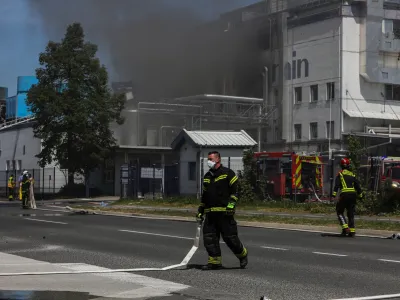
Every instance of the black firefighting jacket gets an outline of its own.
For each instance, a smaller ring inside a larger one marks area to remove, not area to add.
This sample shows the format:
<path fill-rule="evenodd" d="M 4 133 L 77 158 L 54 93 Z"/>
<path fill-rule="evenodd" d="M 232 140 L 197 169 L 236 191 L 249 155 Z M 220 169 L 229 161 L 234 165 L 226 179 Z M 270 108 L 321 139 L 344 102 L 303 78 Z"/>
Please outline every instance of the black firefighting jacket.
<path fill-rule="evenodd" d="M 346 169 L 345 169 L 341 171 L 340 171 L 336 177 L 335 183 L 334 190 L 332 195 L 335 197 L 336 196 L 339 189 L 340 189 L 340 194 L 353 194 L 357 195 L 361 198 L 364 195 L 359 182 L 355 176 L 352 172 Z"/>
<path fill-rule="evenodd" d="M 229 203 L 236 203 L 238 199 L 237 195 L 238 183 L 238 177 L 236 176 L 234 171 L 221 165 L 218 169 L 214 170 L 209 170 L 205 175 L 203 179 L 203 191 L 201 201 L 201 206 L 204 207 L 206 213 L 212 211 L 214 212 L 219 211 L 225 211 Z"/>

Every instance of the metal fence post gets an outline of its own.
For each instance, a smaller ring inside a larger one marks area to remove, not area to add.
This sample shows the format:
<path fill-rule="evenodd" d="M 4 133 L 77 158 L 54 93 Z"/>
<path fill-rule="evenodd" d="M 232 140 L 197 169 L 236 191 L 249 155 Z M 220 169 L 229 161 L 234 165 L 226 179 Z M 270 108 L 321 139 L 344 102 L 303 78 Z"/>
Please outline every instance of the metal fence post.
<path fill-rule="evenodd" d="M 55 173 L 56 169 L 54 166 L 53 171 L 53 197 L 55 194 Z"/>
<path fill-rule="evenodd" d="M 231 157 L 228 157 L 228 168 L 231 168 Z"/>
<path fill-rule="evenodd" d="M 42 168 L 42 202 L 44 199 L 44 186 L 45 178 L 44 180 L 45 176 L 44 178 L 45 175 L 44 168 Z"/>
<path fill-rule="evenodd" d="M 155 164 L 153 164 L 153 173 L 152 186 L 153 200 L 155 200 Z"/>

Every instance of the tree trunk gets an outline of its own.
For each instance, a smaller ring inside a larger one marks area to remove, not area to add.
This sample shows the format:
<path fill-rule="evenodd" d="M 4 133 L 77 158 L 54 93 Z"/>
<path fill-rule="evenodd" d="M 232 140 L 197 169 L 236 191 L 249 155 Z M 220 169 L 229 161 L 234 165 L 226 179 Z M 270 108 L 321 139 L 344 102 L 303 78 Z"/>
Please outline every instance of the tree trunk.
<path fill-rule="evenodd" d="M 74 185 L 74 172 L 70 170 L 68 170 L 68 185 L 70 186 Z"/>

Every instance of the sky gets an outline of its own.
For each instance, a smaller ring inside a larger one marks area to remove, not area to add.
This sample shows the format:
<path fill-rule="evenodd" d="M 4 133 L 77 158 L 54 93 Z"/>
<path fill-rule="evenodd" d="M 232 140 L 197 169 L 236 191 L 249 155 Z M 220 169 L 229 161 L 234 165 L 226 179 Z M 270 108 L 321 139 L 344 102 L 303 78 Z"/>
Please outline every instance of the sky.
<path fill-rule="evenodd" d="M 8 88 L 8 96 L 12 96 L 16 94 L 17 76 L 35 76 L 35 69 L 39 66 L 38 59 L 38 54 L 44 50 L 49 39 L 50 39 L 43 27 L 43 23 L 39 15 L 31 14 L 29 2 L 34 0 L 0 0 L 0 73 L 0 86 Z M 232 2 L 231 9 L 248 5 L 258 2 L 258 0 L 228 0 Z M 99 48 L 99 55 L 101 62 L 108 66 L 111 64 L 111 60 L 106 50 Z M 218 15 L 219 14 L 204 7 L 204 14 L 208 16 Z M 180 5 L 178 0 L 166 0 L 169 4 L 176 5 Z M 185 4 L 190 7 L 192 1 L 203 1 L 201 0 L 186 0 Z M 111 70 L 110 75 L 112 80 L 113 75 Z M 225 0 L 213 0 L 217 2 Z M 66 1 L 64 0 L 53 0 L 56 1 Z M 117 2 L 119 0 L 109 0 Z M 140 0 L 131 0 L 135 2 Z M 148 2 L 153 0 L 144 0 Z M 63 38 L 60 35 L 59 39 Z"/>

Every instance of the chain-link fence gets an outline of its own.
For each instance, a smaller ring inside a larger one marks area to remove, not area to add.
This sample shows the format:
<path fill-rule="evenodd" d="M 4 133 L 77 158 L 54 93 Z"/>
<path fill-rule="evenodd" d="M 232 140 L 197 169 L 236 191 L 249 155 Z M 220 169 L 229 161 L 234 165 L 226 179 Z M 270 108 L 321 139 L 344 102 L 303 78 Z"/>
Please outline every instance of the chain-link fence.
<path fill-rule="evenodd" d="M 121 167 L 120 172 L 120 195 L 124 198 L 141 198 L 156 199 L 168 197 L 173 197 L 185 195 L 199 195 L 201 192 L 203 175 L 208 171 L 207 158 L 203 158 L 198 161 L 178 161 L 167 164 L 141 164 L 136 162 L 132 162 Z M 243 169 L 242 157 L 229 157 L 227 158 L 222 158 L 222 164 L 230 168 L 237 173 Z"/>
<path fill-rule="evenodd" d="M 26 169 L 31 175 L 34 180 L 34 189 L 35 197 L 38 199 L 50 198 L 54 196 L 59 192 L 61 188 L 67 184 L 67 171 L 59 169 L 54 167 L 54 168 Z M 8 181 L 11 175 L 15 176 L 14 177 L 15 186 L 15 195 L 19 196 L 18 195 L 20 178 L 22 176 L 21 171 L 12 170 L 8 171 L 0 171 L 0 198 L 7 198 L 9 193 L 8 188 Z"/>

